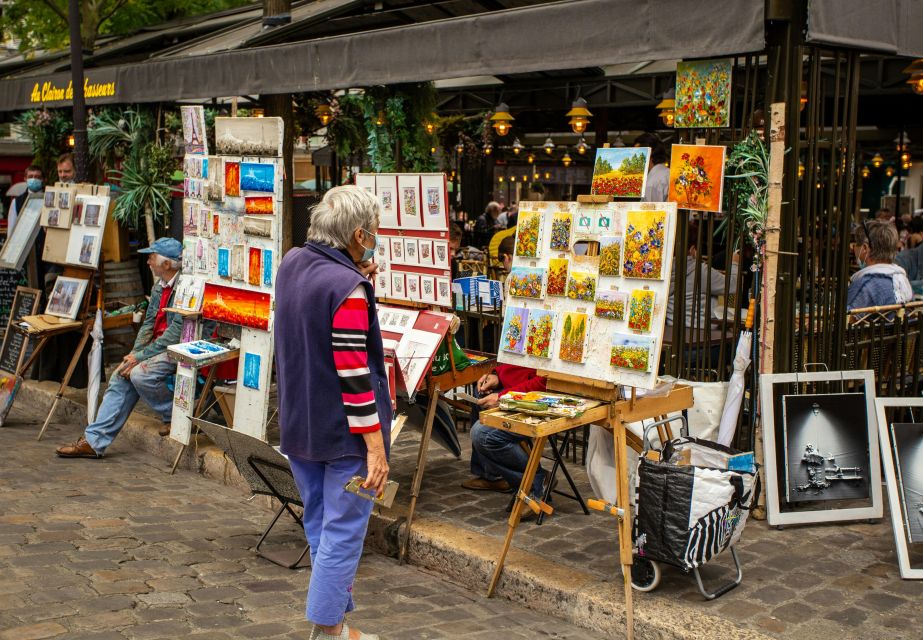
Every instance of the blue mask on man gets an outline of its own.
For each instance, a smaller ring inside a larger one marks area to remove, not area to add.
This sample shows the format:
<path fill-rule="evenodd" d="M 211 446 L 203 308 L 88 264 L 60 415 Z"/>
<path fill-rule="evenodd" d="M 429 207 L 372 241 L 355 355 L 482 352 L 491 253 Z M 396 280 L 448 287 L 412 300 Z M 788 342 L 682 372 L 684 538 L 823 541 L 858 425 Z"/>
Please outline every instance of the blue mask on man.
<path fill-rule="evenodd" d="M 43 181 L 39 178 L 27 178 L 26 182 L 28 190 L 32 192 L 37 192 L 41 190 L 43 186 Z"/>

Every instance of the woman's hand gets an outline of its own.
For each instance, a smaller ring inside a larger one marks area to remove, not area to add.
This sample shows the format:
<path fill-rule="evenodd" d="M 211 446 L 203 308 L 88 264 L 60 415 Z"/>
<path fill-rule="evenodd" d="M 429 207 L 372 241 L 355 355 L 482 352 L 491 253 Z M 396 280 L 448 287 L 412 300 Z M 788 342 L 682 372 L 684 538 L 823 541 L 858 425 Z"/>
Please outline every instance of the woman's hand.
<path fill-rule="evenodd" d="M 376 495 L 381 495 L 383 492 L 388 479 L 389 467 L 385 451 L 382 433 L 380 430 L 372 433 L 363 434 L 367 450 L 367 469 L 366 480 L 362 487 L 365 489 L 373 489 Z"/>
<path fill-rule="evenodd" d="M 481 394 L 499 387 L 499 377 L 495 374 L 491 373 L 483 376 L 478 380 L 477 387 L 477 391 Z"/>

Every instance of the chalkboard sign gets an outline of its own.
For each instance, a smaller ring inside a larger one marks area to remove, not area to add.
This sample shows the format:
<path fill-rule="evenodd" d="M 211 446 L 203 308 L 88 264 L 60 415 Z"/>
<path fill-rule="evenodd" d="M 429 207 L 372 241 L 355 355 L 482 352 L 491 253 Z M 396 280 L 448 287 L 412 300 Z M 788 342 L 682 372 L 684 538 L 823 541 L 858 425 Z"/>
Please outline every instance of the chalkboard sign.
<path fill-rule="evenodd" d="M 23 287 L 16 287 L 5 334 L 0 352 L 0 370 L 6 371 L 10 373 L 17 373 L 21 361 L 26 340 L 24 336 L 20 333 L 10 330 L 12 324 L 19 321 L 26 316 L 33 315 L 37 312 L 40 300 L 40 290 Z"/>
<path fill-rule="evenodd" d="M 14 297 L 19 286 L 27 284 L 27 279 L 24 270 L 0 269 L 0 327 L 6 327 L 14 301 Z"/>

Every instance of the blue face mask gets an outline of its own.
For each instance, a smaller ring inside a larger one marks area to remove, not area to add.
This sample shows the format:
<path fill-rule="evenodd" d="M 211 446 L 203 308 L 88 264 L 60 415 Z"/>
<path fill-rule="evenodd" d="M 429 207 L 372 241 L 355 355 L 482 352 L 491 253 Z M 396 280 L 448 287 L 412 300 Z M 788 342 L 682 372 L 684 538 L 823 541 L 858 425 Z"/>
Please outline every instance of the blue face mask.
<path fill-rule="evenodd" d="M 26 180 L 28 190 L 32 192 L 37 192 L 41 190 L 43 185 L 42 179 L 38 178 L 30 178 Z"/>
<path fill-rule="evenodd" d="M 364 252 L 360 262 L 366 262 L 371 260 L 375 255 L 376 250 L 378 246 L 377 234 L 373 234 L 364 229 L 361 230 L 369 236 L 371 236 L 375 240 L 374 244 L 372 248 L 364 248 Z"/>

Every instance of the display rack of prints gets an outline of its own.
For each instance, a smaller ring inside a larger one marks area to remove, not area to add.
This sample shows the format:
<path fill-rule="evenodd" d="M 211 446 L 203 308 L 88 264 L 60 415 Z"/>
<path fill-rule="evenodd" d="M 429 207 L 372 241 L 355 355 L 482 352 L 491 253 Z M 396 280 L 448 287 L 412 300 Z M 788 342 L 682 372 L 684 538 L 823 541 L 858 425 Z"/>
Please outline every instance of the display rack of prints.
<path fill-rule="evenodd" d="M 376 297 L 446 307 L 452 307 L 451 291 L 450 250 L 448 234 L 448 203 L 446 175 L 440 174 L 357 174 L 356 185 L 377 195 L 383 207 L 378 232 L 378 245 L 374 259 L 379 266 L 379 272 L 375 280 Z"/>
<path fill-rule="evenodd" d="M 506 310 L 498 358 L 501 362 L 647 389 L 654 389 L 663 338 L 666 304 L 669 294 L 677 215 L 676 203 L 629 203 L 521 202 L 517 238 L 517 250 L 505 291 Z M 572 228 L 564 232 L 564 220 L 573 220 Z"/>
<path fill-rule="evenodd" d="M 110 208 L 109 187 L 90 184 L 59 184 L 55 186 L 49 186 L 43 198 L 41 223 L 45 228 L 45 239 L 41 258 L 47 262 L 96 270 L 99 266 L 102 242 Z"/>

